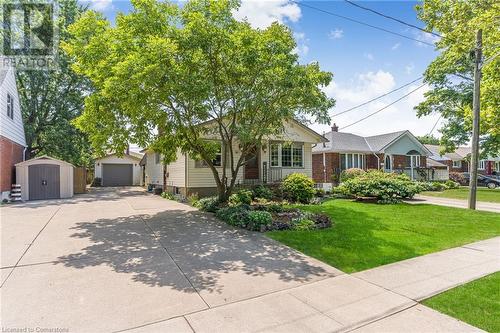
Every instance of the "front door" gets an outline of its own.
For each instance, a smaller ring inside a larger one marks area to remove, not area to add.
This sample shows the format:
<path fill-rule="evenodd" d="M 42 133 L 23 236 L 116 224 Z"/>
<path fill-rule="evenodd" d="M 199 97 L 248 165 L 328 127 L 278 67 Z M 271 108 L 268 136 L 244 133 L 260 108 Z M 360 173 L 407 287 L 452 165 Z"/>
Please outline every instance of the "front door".
<path fill-rule="evenodd" d="M 32 165 L 28 167 L 29 177 L 29 200 L 33 200 L 56 199 L 60 198 L 60 169 L 59 165 L 45 164 L 38 164 L 36 165 Z"/>
<path fill-rule="evenodd" d="M 244 177 L 245 179 L 258 180 L 259 178 L 259 164 L 258 149 L 254 148 L 252 152 L 248 155 L 245 165 L 244 170 Z"/>

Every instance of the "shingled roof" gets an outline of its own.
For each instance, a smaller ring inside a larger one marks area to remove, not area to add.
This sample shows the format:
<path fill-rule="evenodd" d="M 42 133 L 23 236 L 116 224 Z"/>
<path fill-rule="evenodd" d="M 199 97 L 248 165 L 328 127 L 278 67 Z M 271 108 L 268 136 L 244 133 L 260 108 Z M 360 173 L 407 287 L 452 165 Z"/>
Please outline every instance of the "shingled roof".
<path fill-rule="evenodd" d="M 361 136 L 350 133 L 332 131 L 324 135 L 329 141 L 323 145 L 319 144 L 313 148 L 313 152 L 349 152 L 372 153 L 379 153 L 406 133 L 413 135 L 408 131 L 401 131 L 366 137 Z"/>

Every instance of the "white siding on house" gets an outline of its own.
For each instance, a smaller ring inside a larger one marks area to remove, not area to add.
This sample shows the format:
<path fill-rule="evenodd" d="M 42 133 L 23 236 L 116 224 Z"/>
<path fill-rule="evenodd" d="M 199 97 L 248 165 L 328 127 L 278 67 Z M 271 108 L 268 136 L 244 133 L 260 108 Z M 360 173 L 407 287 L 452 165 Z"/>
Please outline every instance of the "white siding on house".
<path fill-rule="evenodd" d="M 295 168 L 291 167 L 277 168 L 282 170 L 281 174 L 283 178 L 288 175 L 292 173 L 302 173 L 307 175 L 307 176 L 312 178 L 312 143 L 304 143 L 304 153 L 303 157 L 304 161 L 304 165 L 303 168 Z M 260 164 L 261 172 L 262 177 L 262 168 L 263 162 L 267 162 L 267 166 L 270 167 L 269 156 L 270 152 L 269 145 L 267 145 L 266 154 L 261 150 L 261 160 Z"/>
<path fill-rule="evenodd" d="M 167 175 L 168 173 L 167 182 L 167 186 L 186 187 L 186 171 L 185 167 L 186 163 L 185 161 L 186 159 L 184 153 L 183 155 L 179 149 L 177 152 L 177 160 L 167 165 Z"/>
<path fill-rule="evenodd" d="M 213 174 L 210 168 L 206 167 L 195 167 L 195 160 L 188 157 L 187 160 L 187 181 L 188 187 L 216 187 L 216 182 Z M 241 155 L 239 148 L 237 143 L 233 143 L 234 161 L 237 161 Z M 238 181 L 242 181 L 243 177 L 243 172 L 244 168 L 242 166 L 239 170 L 237 178 Z M 227 169 L 226 173 L 229 180 L 231 178 L 230 173 L 230 169 Z M 219 167 L 219 176 L 222 176 L 222 168 Z"/>
<path fill-rule="evenodd" d="M 152 152 L 146 152 L 145 181 L 146 185 L 151 184 L 159 185 L 163 185 L 163 165 L 160 158 L 159 163 L 156 163 L 156 156 L 155 158 L 156 153 L 151 151 Z"/>
<path fill-rule="evenodd" d="M 2 76 L 5 75 L 4 79 L 0 84 L 0 135 L 7 138 L 12 141 L 26 147 L 26 142 L 23 123 L 15 77 L 14 71 L 11 67 L 7 69 L 0 69 L 1 71 L 6 71 Z M 14 117 L 12 120 L 7 114 L 7 93 L 14 99 Z"/>
<path fill-rule="evenodd" d="M 124 155 L 121 159 L 115 155 L 110 155 L 99 159 L 95 160 L 95 178 L 102 178 L 102 164 L 132 164 L 133 172 L 133 185 L 140 185 L 141 181 L 141 167 L 139 164 L 140 160 L 130 156 Z"/>

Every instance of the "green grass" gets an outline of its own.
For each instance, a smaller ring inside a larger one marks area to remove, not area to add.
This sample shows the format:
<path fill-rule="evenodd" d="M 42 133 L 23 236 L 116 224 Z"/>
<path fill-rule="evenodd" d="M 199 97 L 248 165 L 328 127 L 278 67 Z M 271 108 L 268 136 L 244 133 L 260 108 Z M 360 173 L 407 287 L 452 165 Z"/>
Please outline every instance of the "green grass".
<path fill-rule="evenodd" d="M 407 204 L 385 205 L 363 203 L 346 200 L 331 200 L 319 205 L 302 206 L 302 208 L 314 212 L 325 212 L 334 220 L 334 226 L 328 229 L 313 231 L 278 231 L 266 233 L 268 236 L 302 252 L 318 259 L 346 272 L 354 272 L 414 257 L 500 235 L 500 214 L 423 204 L 415 205 Z"/>
<path fill-rule="evenodd" d="M 451 316 L 487 331 L 492 332 L 500 332 L 500 271 L 477 280 L 455 288 L 424 301 L 423 304 L 443 313 Z"/>
<path fill-rule="evenodd" d="M 446 190 L 442 192 L 436 192 L 430 191 L 421 193 L 422 195 L 447 198 L 467 200 L 468 198 L 469 189 L 466 187 L 461 187 L 463 188 Z M 489 202 L 500 203 L 500 189 L 491 189 L 480 187 L 477 192 L 477 200 L 480 201 Z"/>

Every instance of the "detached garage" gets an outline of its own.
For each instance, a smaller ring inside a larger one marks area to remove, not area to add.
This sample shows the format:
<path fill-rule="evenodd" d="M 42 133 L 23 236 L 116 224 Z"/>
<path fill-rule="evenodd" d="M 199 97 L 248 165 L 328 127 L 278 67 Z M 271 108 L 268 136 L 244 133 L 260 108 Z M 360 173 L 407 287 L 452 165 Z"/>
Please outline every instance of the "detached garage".
<path fill-rule="evenodd" d="M 73 176 L 74 166 L 67 162 L 46 156 L 42 156 L 22 162 L 15 165 L 16 169 L 16 180 L 17 184 L 21 185 L 21 196 L 22 200 L 41 200 L 52 199 L 69 198 L 73 196 Z"/>
<path fill-rule="evenodd" d="M 131 152 L 120 157 L 113 154 L 95 160 L 95 178 L 101 178 L 101 186 L 127 186 L 140 185 L 141 173 L 141 166 L 139 165 L 142 155 Z"/>

